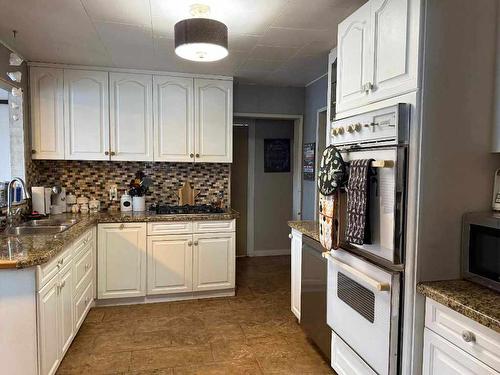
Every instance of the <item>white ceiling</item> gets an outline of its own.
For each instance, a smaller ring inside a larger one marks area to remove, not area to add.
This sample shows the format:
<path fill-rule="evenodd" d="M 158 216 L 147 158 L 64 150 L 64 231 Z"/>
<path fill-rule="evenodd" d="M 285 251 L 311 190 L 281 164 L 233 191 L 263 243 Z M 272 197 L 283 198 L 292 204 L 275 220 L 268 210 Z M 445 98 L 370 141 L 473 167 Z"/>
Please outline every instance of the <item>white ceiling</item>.
<path fill-rule="evenodd" d="M 337 24 L 361 5 L 366 0 L 14 0 L 0 0 L 0 39 L 31 61 L 53 62 L 73 64 L 230 75 L 235 76 L 238 81 L 244 83 L 302 86 L 326 72 L 327 52 L 336 45 Z M 189 4 L 202 3 L 211 6 L 211 17 L 225 23 L 229 30 L 229 56 L 222 61 L 210 63 L 195 63 L 180 59 L 174 54 L 173 27 L 177 21 L 189 17 Z M 12 36 L 12 30 L 18 30 L 16 40 Z"/>

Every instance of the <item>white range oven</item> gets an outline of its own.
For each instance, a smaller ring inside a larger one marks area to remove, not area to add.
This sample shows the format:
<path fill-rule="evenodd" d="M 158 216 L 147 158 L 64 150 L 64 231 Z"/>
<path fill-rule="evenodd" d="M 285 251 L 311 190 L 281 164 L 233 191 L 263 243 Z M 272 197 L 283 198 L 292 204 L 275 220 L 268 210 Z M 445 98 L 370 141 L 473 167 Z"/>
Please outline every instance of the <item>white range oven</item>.
<path fill-rule="evenodd" d="M 409 124 L 409 104 L 399 104 L 393 106 L 334 121 L 331 125 L 328 136 L 329 142 L 338 148 L 347 163 L 357 159 L 372 159 L 372 172 L 369 177 L 368 224 L 371 242 L 358 245 L 341 240 L 341 248 L 323 254 L 328 260 L 327 311 L 327 322 L 332 330 L 331 365 L 339 375 L 364 374 L 390 375 L 399 373 L 399 339 L 402 310 L 402 273 L 404 266 L 406 188 L 406 178 Z M 346 214 L 341 210 L 339 216 L 340 226 L 345 229 Z"/>

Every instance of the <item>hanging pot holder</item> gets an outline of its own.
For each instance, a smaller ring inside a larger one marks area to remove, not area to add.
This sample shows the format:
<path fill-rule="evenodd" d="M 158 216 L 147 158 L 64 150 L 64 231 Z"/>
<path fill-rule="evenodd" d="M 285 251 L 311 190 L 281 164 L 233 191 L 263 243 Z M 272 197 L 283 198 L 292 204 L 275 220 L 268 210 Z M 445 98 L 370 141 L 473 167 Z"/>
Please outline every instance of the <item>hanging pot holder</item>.
<path fill-rule="evenodd" d="M 332 144 L 324 152 L 321 161 L 320 168 L 318 174 L 318 189 L 320 193 L 319 202 L 319 234 L 320 242 L 326 250 L 337 249 L 340 243 L 340 226 L 338 218 L 338 210 L 339 190 L 345 183 L 347 179 L 346 165 L 337 149 Z"/>
<path fill-rule="evenodd" d="M 318 174 L 318 181 L 317 181 L 319 192 L 323 195 L 328 196 L 333 194 L 339 188 L 343 186 L 347 180 L 346 165 L 339 151 L 331 144 L 323 153 Z"/>

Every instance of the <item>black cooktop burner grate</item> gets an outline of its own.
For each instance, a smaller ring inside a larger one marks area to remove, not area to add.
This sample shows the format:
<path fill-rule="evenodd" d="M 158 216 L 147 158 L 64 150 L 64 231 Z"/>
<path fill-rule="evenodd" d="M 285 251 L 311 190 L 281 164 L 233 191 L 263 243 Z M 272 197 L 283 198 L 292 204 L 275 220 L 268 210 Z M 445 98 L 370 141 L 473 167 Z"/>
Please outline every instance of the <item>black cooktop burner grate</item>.
<path fill-rule="evenodd" d="M 206 204 L 200 205 L 184 205 L 180 206 L 172 205 L 155 204 L 150 207 L 150 211 L 154 211 L 158 214 L 188 214 L 221 213 L 226 212 L 221 208 Z"/>

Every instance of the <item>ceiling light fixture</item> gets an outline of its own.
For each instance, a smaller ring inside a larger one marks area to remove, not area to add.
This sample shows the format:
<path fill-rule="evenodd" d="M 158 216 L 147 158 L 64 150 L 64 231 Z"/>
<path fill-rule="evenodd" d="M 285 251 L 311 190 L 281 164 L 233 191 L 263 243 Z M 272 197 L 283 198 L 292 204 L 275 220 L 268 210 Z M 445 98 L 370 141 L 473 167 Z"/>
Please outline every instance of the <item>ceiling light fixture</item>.
<path fill-rule="evenodd" d="M 180 57 L 188 60 L 200 62 L 210 62 L 220 60 L 224 58 L 228 55 L 228 31 L 227 27 L 224 23 L 208 18 L 210 11 L 209 6 L 200 4 L 193 4 L 190 8 L 190 13 L 195 18 L 185 19 L 176 23 L 174 27 L 175 37 L 175 53 Z"/>

